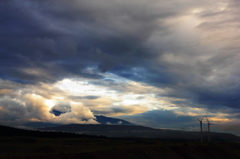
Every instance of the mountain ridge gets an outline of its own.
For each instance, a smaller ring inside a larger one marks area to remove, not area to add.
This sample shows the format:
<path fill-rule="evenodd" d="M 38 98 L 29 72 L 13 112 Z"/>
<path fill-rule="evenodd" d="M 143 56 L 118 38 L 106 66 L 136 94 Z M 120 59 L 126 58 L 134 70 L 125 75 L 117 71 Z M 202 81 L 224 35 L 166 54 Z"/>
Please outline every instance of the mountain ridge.
<path fill-rule="evenodd" d="M 102 115 L 95 115 L 96 119 L 96 121 L 102 124 L 106 124 L 121 125 L 136 125 L 134 124 L 133 124 L 125 120 L 120 119 L 111 117 L 107 117 Z"/>
<path fill-rule="evenodd" d="M 125 120 L 120 119 L 111 117 L 107 117 L 102 115 L 95 115 L 96 119 L 96 120 L 99 124 L 110 125 L 136 125 L 132 123 Z M 37 128 L 52 127 L 61 126 L 66 124 L 53 123 L 49 122 L 28 122 L 24 124 L 23 125 L 23 126 L 31 128 Z M 73 122 L 72 124 L 74 124 Z"/>

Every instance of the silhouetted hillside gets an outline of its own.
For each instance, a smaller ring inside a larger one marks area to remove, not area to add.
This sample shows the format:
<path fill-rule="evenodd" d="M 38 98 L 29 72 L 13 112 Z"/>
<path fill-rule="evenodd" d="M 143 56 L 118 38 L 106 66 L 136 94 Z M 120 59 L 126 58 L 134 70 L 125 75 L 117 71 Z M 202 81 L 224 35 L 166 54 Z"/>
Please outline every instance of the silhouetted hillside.
<path fill-rule="evenodd" d="M 89 125 L 79 124 L 71 124 L 69 125 L 65 125 L 56 127 L 46 128 L 42 128 L 39 130 L 46 130 L 51 131 L 49 130 L 55 131 L 72 132 L 84 134 L 95 135 L 100 135 L 109 137 L 134 138 L 157 138 L 162 140 L 173 141 L 200 141 L 200 133 L 198 132 L 178 131 L 170 130 L 156 129 L 142 126 L 130 125 L 109 125 L 93 124 Z M 232 134 L 222 133 L 211 132 L 211 141 L 215 142 L 236 141 L 240 141 L 240 137 L 238 137 Z M 203 138 L 204 142 L 208 142 L 208 134 L 209 133 L 205 132 L 203 134 Z"/>
<path fill-rule="evenodd" d="M 97 138 L 97 136 L 94 136 L 82 134 L 78 134 L 66 132 L 56 132 L 50 131 L 46 132 L 46 131 L 32 130 L 28 130 L 17 128 L 6 126 L 0 125 L 0 135 L 1 137 L 6 136 L 6 137 L 13 136 L 19 136 L 34 137 L 38 137 L 55 138 L 71 138 L 80 137 L 93 138 Z"/>
<path fill-rule="evenodd" d="M 174 130 L 162 130 L 156 129 L 140 126 L 114 125 L 89 125 L 73 124 L 68 125 L 60 126 L 59 127 L 45 128 L 39 129 L 43 131 L 31 130 L 27 130 L 9 127 L 0 125 L 0 136 L 17 136 L 38 137 L 61 138 L 83 137 L 92 138 L 97 138 L 97 136 L 102 136 L 118 138 L 140 138 L 159 139 L 163 141 L 200 141 L 200 133 L 198 132 L 172 131 Z M 211 132 L 211 142 L 240 142 L 240 138 L 232 134 L 222 133 Z M 208 141 L 208 134 L 204 131 L 203 136 L 204 143 Z"/>
<path fill-rule="evenodd" d="M 63 158 L 68 158 L 75 159 L 80 158 L 103 159 L 109 158 L 120 159 L 130 159 L 135 158 L 140 159 L 144 159 L 148 158 L 153 159 L 165 158 L 167 159 L 172 158 L 176 159 L 189 158 L 187 159 L 196 158 L 237 159 L 240 159 L 240 144 L 236 142 L 234 143 L 228 143 L 222 142 L 209 144 L 205 142 L 201 144 L 198 139 L 197 142 L 186 142 L 189 140 L 175 140 L 174 135 L 187 137 L 196 135 L 200 135 L 195 132 L 184 132 L 159 130 L 138 126 L 135 127 L 129 126 L 128 130 L 132 130 L 132 132 L 145 132 L 151 135 L 151 132 L 157 133 L 162 135 L 162 137 L 173 137 L 171 138 L 148 139 L 146 138 L 111 138 L 83 135 L 79 135 L 71 133 L 55 132 L 45 132 L 19 129 L 6 126 L 0 126 L 0 158 L 17 159 L 38 159 L 42 158 L 46 159 Z M 212 133 L 213 141 L 216 136 L 223 141 L 224 137 L 228 139 L 237 140 L 236 136 L 230 134 Z M 118 130 L 123 127 L 119 125 L 94 125 L 98 127 L 102 126 L 109 129 L 106 132 L 110 130 Z M 77 126 L 85 126 L 83 125 L 72 124 L 70 125 L 61 126 L 61 128 L 71 128 L 72 132 Z M 207 134 L 204 134 L 206 140 Z M 85 128 L 90 126 L 89 124 L 85 127 Z M 119 131 L 123 133 L 125 131 Z M 177 141 L 179 142 L 172 142 Z"/>

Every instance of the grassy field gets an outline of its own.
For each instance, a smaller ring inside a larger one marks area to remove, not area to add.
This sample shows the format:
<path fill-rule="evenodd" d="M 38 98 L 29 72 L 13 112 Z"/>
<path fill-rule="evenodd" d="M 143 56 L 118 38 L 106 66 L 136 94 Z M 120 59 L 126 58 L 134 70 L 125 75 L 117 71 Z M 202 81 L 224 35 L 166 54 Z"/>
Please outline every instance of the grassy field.
<path fill-rule="evenodd" d="M 204 158 L 229 159 L 240 158 L 240 143 L 213 143 L 209 144 L 207 143 L 185 142 L 175 142 L 165 141 L 150 139 L 122 139 L 100 138 L 49 138 L 27 137 L 21 137 L 14 136 L 10 137 L 0 137 L 0 158 L 42 158 L 46 159 L 51 158 L 73 158 L 73 159 L 77 158 L 106 159 L 110 158 L 119 159 L 123 158 L 126 159 L 135 159 L 168 158 Z"/>

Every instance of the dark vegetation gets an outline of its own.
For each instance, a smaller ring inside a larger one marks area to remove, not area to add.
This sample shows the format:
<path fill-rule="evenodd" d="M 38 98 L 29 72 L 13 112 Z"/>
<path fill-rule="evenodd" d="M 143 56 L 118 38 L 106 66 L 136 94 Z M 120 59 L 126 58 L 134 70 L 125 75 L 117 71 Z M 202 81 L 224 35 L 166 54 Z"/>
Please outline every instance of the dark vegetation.
<path fill-rule="evenodd" d="M 61 132 L 47 131 L 29 130 L 22 129 L 16 128 L 11 127 L 7 126 L 0 125 L 0 136 L 3 137 L 20 136 L 34 137 L 47 138 L 74 138 L 78 137 L 91 138 L 98 138 L 98 136 L 87 135 L 83 134 L 72 133 L 66 132 Z"/>
<path fill-rule="evenodd" d="M 0 158 L 15 158 L 28 159 L 33 158 L 38 159 L 42 158 L 47 159 L 49 158 L 54 159 L 75 159 L 79 158 L 90 159 L 123 159 L 147 159 L 172 158 L 176 159 L 181 158 L 200 158 L 233 159 L 240 159 L 240 142 L 220 142 L 206 143 L 208 142 L 201 143 L 194 141 L 169 139 L 163 140 L 164 139 L 142 138 L 110 138 L 101 136 L 81 135 L 73 133 L 61 132 L 46 132 L 18 129 L 5 126 L 0 126 Z"/>

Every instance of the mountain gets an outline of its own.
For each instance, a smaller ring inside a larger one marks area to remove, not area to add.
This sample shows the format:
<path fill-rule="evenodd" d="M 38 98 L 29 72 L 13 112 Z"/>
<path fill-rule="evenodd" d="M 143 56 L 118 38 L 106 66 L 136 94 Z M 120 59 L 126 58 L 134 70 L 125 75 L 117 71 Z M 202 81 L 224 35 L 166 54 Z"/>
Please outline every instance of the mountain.
<path fill-rule="evenodd" d="M 95 115 L 96 119 L 97 122 L 101 124 L 105 124 L 120 125 L 135 125 L 129 122 L 121 119 L 116 118 L 108 117 L 100 115 Z"/>
<path fill-rule="evenodd" d="M 65 113 L 57 110 L 55 110 L 54 109 L 49 112 L 53 114 L 56 116 L 61 116 L 59 115 L 63 114 Z"/>
<path fill-rule="evenodd" d="M 95 115 L 96 119 L 97 122 L 101 124 L 114 125 L 135 125 L 127 121 L 121 119 L 109 117 L 104 116 L 100 115 Z M 54 127 L 64 125 L 62 124 L 51 123 L 43 122 L 27 122 L 29 123 L 25 123 L 23 126 L 31 128 L 39 128 L 50 127 Z M 60 112 L 56 112 L 55 111 L 53 112 L 58 113 Z"/>

